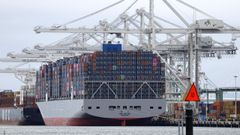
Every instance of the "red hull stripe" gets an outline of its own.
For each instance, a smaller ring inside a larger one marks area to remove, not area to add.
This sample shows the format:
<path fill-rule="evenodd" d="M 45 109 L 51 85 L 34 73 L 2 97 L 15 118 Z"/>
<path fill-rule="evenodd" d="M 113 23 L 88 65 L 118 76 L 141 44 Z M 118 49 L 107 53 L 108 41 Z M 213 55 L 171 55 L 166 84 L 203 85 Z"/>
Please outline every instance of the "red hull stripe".
<path fill-rule="evenodd" d="M 141 119 L 131 118 L 125 119 L 113 119 L 95 118 L 44 118 L 44 121 L 46 125 L 53 126 L 118 126 L 122 125 L 122 121 L 126 121 L 127 125 L 128 125 L 129 122 L 133 124 L 130 125 L 140 125 L 144 124 L 144 123 L 146 119 Z M 135 121 L 137 122 L 134 122 Z"/>
<path fill-rule="evenodd" d="M 44 121 L 46 125 L 53 126 L 83 126 L 112 126 L 121 125 L 121 121 L 117 120 L 106 119 L 106 120 L 94 118 L 44 118 Z"/>

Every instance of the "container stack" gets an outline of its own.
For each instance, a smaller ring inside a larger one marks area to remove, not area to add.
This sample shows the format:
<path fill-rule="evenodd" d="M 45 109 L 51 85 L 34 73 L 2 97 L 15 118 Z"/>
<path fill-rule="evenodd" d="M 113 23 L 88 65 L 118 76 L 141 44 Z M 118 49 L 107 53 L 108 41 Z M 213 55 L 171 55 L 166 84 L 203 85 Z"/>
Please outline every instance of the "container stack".
<path fill-rule="evenodd" d="M 45 98 L 46 92 L 48 88 L 48 65 L 45 65 L 41 66 L 39 71 L 36 74 L 37 78 L 36 76 L 36 98 L 42 99 Z"/>
<path fill-rule="evenodd" d="M 0 108 L 3 108 L 16 107 L 20 106 L 20 100 L 19 96 L 16 96 L 21 93 L 19 92 L 20 91 L 14 92 L 11 90 L 3 90 L 5 91 L 1 91 L 0 94 Z"/>
<path fill-rule="evenodd" d="M 7 91 L 0 92 L 0 107 L 13 107 L 14 105 L 14 92 L 13 92 L 9 90 L 5 90 Z"/>
<path fill-rule="evenodd" d="M 218 120 L 216 119 L 227 120 L 231 120 L 235 118 L 235 101 L 215 101 L 214 103 L 208 104 L 208 110 L 207 114 L 209 119 Z M 206 104 L 204 103 L 200 103 L 199 106 L 199 114 L 201 117 L 206 116 Z M 237 101 L 237 116 L 239 119 L 240 115 L 240 101 Z"/>
<path fill-rule="evenodd" d="M 37 98 L 44 100 L 47 92 L 50 99 L 65 99 L 71 97 L 71 90 L 75 98 L 85 97 L 86 98 L 107 98 L 116 98 L 116 94 L 120 98 L 132 98 L 133 94 L 140 88 L 140 92 L 135 95 L 135 98 L 142 98 L 146 99 L 151 98 L 156 98 L 156 94 L 160 97 L 165 93 L 165 67 L 158 56 L 150 51 L 122 51 L 120 43 L 116 45 L 108 44 L 103 44 L 103 51 L 85 54 L 69 58 L 65 58 L 49 64 L 41 66 L 39 71 L 37 73 L 36 90 Z"/>

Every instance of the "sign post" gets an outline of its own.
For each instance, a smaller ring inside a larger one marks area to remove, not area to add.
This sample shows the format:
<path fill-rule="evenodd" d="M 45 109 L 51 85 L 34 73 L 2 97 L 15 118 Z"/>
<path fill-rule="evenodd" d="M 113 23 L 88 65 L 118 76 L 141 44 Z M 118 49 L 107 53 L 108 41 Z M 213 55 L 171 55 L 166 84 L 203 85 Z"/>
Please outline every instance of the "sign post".
<path fill-rule="evenodd" d="M 191 100 L 192 102 L 196 102 L 200 101 L 200 99 L 196 88 L 194 84 L 195 83 L 193 83 L 190 88 L 187 92 L 185 96 L 184 97 L 184 101 L 188 101 L 188 104 L 186 104 L 186 135 L 193 135 L 193 108 L 191 104 L 190 105 Z"/>
<path fill-rule="evenodd" d="M 186 135 L 193 135 L 193 111 L 192 106 L 189 102 L 187 105 L 186 103 L 186 113 L 185 111 L 186 115 Z"/>

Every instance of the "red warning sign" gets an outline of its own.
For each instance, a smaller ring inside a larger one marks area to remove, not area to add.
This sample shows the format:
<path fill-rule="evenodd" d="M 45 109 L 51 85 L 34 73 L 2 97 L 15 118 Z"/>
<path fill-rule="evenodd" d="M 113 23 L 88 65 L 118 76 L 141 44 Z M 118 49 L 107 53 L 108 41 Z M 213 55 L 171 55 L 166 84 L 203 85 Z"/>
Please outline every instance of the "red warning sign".
<path fill-rule="evenodd" d="M 193 83 L 187 93 L 184 99 L 184 101 L 193 101 L 197 102 L 201 100 L 200 99 L 196 88 L 194 84 L 195 83 Z"/>

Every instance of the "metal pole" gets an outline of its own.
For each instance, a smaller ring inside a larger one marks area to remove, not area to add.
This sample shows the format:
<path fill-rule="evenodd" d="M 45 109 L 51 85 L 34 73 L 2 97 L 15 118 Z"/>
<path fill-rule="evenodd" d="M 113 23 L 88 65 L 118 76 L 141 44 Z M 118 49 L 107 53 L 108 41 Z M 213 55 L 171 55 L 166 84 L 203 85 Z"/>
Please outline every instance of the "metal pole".
<path fill-rule="evenodd" d="M 74 98 L 74 95 L 72 81 L 71 83 L 71 100 L 75 99 Z"/>
<path fill-rule="evenodd" d="M 199 92 L 200 92 L 199 81 L 199 62 L 200 58 L 199 57 L 198 42 L 198 29 L 196 29 L 195 34 L 195 82 L 196 88 L 198 91 Z M 196 114 L 198 115 L 199 110 L 198 109 L 198 102 L 196 102 L 195 107 Z"/>
<path fill-rule="evenodd" d="M 186 103 L 186 135 L 193 135 L 193 113 L 192 106 L 189 102 L 187 105 Z"/>
<path fill-rule="evenodd" d="M 149 36 L 149 48 L 147 48 L 151 50 L 152 48 L 155 44 L 155 35 L 156 37 L 155 33 L 154 18 L 154 0 L 150 0 L 149 7 L 150 5 L 149 10 L 150 16 L 149 23 L 149 27 L 152 31 L 152 32 Z"/>
<path fill-rule="evenodd" d="M 144 14 L 142 11 L 140 15 L 141 19 L 140 28 L 141 28 L 140 32 L 140 36 L 139 43 L 141 45 L 143 45 L 144 41 L 144 35 L 143 31 L 145 27 L 143 26 L 145 25 L 144 22 Z"/>
<path fill-rule="evenodd" d="M 189 83 L 189 87 L 193 81 L 193 77 L 192 79 L 193 75 L 193 35 L 191 32 L 188 36 L 188 48 L 189 46 L 188 58 L 189 62 L 188 60 L 188 69 Z"/>
<path fill-rule="evenodd" d="M 183 66 L 184 75 L 187 75 L 187 60 L 186 62 L 187 58 L 187 53 L 184 52 Z"/>
<path fill-rule="evenodd" d="M 207 83 L 206 86 L 207 99 L 206 112 L 206 118 L 208 121 L 208 109 L 209 99 L 209 95 L 207 87 Z"/>
<path fill-rule="evenodd" d="M 184 128 L 183 130 L 184 122 L 184 111 L 182 114 L 181 123 L 182 131 L 182 135 L 184 135 Z M 183 111 L 183 108 L 182 109 Z"/>
<path fill-rule="evenodd" d="M 180 127 L 181 123 L 180 125 L 181 121 L 179 119 L 178 124 L 178 135 L 182 135 L 179 133 L 181 133 L 180 131 Z"/>
<path fill-rule="evenodd" d="M 198 44 L 198 30 L 196 30 L 195 33 L 195 84 L 198 91 L 199 89 L 199 59 Z"/>
<path fill-rule="evenodd" d="M 209 79 L 205 78 L 205 88 L 207 99 L 206 108 L 205 106 L 206 116 L 206 120 L 208 120 L 208 108 L 209 100 L 209 96 L 207 86 L 207 80 Z"/>
<path fill-rule="evenodd" d="M 237 89 L 236 85 L 237 77 L 239 76 L 234 76 L 235 80 L 235 121 L 237 118 Z"/>
<path fill-rule="evenodd" d="M 45 102 L 48 102 L 48 95 L 49 97 L 48 93 L 49 87 L 48 86 L 48 82 L 47 81 L 44 82 L 47 82 L 46 85 L 46 89 L 45 98 Z M 46 80 L 46 79 L 45 78 L 45 80 Z"/>
<path fill-rule="evenodd" d="M 128 45 L 128 37 L 127 33 L 124 33 L 124 45 Z M 124 18 L 124 29 L 127 30 L 128 29 L 127 18 Z"/>

